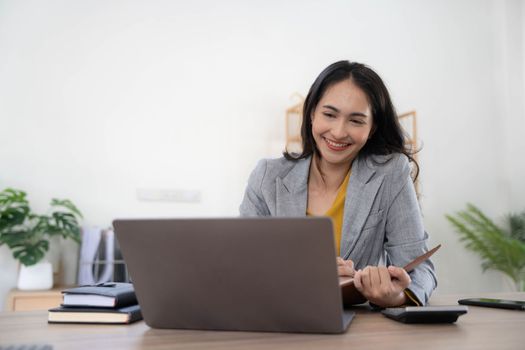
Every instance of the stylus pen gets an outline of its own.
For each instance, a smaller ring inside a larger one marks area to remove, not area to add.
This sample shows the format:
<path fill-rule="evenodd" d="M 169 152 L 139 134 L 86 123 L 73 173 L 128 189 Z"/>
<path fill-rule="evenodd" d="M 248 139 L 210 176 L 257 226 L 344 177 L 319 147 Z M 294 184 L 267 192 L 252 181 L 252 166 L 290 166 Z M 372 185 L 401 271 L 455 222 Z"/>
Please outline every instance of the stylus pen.
<path fill-rule="evenodd" d="M 404 268 L 405 271 L 410 272 L 419 265 L 419 264 L 428 259 L 441 247 L 441 243 L 435 247 L 424 254 L 418 257 L 406 265 Z"/>
<path fill-rule="evenodd" d="M 441 244 L 438 245 L 424 254 L 418 257 L 409 263 L 403 268 L 406 272 L 410 272 L 420 264 L 430 258 L 441 246 Z M 350 284 L 354 282 L 352 277 L 340 277 L 339 280 L 340 287 L 342 287 Z"/>

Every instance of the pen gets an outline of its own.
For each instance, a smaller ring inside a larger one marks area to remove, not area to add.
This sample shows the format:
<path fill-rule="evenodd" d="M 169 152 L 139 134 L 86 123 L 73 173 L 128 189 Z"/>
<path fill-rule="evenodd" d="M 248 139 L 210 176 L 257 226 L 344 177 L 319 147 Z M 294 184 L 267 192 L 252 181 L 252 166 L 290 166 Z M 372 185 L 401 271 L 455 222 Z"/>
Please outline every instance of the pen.
<path fill-rule="evenodd" d="M 407 272 L 410 272 L 415 268 L 421 263 L 429 258 L 441 247 L 441 243 L 435 247 L 424 254 L 418 257 L 406 265 L 404 268 Z"/>
<path fill-rule="evenodd" d="M 431 257 L 441 246 L 441 244 L 440 244 L 428 251 L 422 255 L 416 258 L 412 261 L 403 267 L 403 268 L 406 272 L 410 272 L 420 264 Z M 339 280 L 340 287 L 342 287 L 350 284 L 354 282 L 352 277 L 340 277 Z"/>

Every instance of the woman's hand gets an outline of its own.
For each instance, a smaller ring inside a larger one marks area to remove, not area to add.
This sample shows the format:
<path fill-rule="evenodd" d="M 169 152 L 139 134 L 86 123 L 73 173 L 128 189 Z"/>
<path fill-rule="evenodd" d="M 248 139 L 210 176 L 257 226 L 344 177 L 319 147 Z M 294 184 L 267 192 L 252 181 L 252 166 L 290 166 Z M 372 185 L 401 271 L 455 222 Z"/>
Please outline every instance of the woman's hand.
<path fill-rule="evenodd" d="M 354 266 L 354 264 L 352 260 L 343 260 L 341 257 L 337 257 L 338 276 L 343 277 L 343 276 L 354 277 L 355 273 Z"/>
<path fill-rule="evenodd" d="M 353 284 L 349 284 L 342 287 L 341 292 L 342 290 L 343 303 L 345 307 L 349 307 L 349 306 L 363 303 L 368 300 L 355 288 Z M 352 260 L 344 260 L 338 256 L 337 259 L 338 275 L 341 277 L 354 277 L 355 273 L 354 264 Z"/>
<path fill-rule="evenodd" d="M 406 271 L 402 268 L 393 266 L 386 267 L 382 266 L 377 267 L 373 266 L 369 266 L 364 269 L 356 272 L 354 278 L 354 284 L 357 290 L 372 303 L 382 307 L 391 307 L 403 305 L 407 302 L 404 291 L 409 285 L 411 281 L 410 277 Z"/>

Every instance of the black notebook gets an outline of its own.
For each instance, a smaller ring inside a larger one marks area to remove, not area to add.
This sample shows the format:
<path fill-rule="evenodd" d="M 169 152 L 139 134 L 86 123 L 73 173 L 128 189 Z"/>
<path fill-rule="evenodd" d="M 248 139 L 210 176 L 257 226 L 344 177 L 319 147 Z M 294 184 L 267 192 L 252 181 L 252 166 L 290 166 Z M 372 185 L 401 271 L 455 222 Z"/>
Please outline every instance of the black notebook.
<path fill-rule="evenodd" d="M 106 283 L 94 286 L 83 286 L 69 289 L 62 291 L 63 295 L 63 306 L 74 307 L 96 307 L 119 308 L 131 305 L 137 304 L 137 300 L 132 283 Z"/>
<path fill-rule="evenodd" d="M 48 323 L 89 323 L 112 324 L 127 324 L 143 319 L 139 305 L 133 305 L 117 309 L 95 308 L 67 307 L 59 307 L 48 310 Z"/>

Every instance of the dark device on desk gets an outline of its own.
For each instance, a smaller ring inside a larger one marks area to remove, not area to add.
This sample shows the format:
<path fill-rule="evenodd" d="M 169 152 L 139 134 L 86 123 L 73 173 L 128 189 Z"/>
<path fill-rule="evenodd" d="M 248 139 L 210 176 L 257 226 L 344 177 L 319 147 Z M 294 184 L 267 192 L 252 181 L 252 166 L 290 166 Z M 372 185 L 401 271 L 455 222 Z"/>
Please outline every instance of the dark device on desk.
<path fill-rule="evenodd" d="M 346 331 L 355 313 L 343 309 L 341 290 L 338 277 L 331 218 L 288 218 L 269 217 L 261 218 L 175 219 L 131 220 L 115 220 L 113 226 L 131 276 L 145 322 L 152 328 L 263 331 L 315 333 L 341 333 Z"/>
<path fill-rule="evenodd" d="M 466 306 L 432 306 L 414 307 L 410 307 L 388 308 L 382 311 L 382 314 L 387 317 L 403 323 L 452 323 L 456 321 L 460 315 L 467 313 L 468 309 Z"/>
<path fill-rule="evenodd" d="M 464 299 L 458 300 L 458 304 L 465 305 L 480 306 L 498 308 L 518 310 L 525 311 L 525 301 L 506 300 L 502 299 L 480 298 L 470 298 L 468 299 Z"/>

